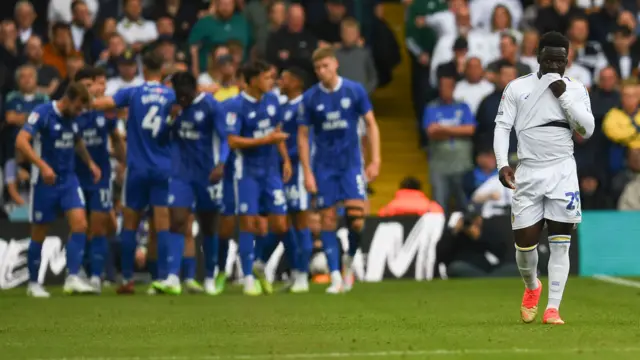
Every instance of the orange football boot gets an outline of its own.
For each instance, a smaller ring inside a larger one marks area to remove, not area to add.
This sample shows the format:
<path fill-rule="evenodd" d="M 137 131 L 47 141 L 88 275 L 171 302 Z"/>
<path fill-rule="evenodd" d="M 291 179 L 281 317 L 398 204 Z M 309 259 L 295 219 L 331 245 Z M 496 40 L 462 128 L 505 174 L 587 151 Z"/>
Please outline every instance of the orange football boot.
<path fill-rule="evenodd" d="M 558 309 L 552 308 L 550 308 L 545 310 L 543 318 L 543 324 L 557 325 L 561 325 L 565 324 L 565 323 L 560 316 Z"/>
<path fill-rule="evenodd" d="M 538 278 L 538 285 L 537 289 L 533 290 L 525 289 L 520 311 L 521 313 L 521 318 L 524 323 L 530 323 L 534 321 L 537 315 L 538 309 L 538 305 L 542 290 L 542 284 Z"/>

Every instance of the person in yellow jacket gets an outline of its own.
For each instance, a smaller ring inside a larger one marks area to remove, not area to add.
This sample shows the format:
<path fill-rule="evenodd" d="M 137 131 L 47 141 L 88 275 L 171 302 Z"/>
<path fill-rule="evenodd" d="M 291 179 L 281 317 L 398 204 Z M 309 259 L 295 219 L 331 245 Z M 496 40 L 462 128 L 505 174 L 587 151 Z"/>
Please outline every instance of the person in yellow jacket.
<path fill-rule="evenodd" d="M 621 108 L 613 108 L 606 114 L 603 120 L 603 132 L 611 141 L 632 149 L 636 149 L 640 148 L 640 114 L 638 110 L 639 101 L 638 92 L 640 88 L 636 85 L 625 85 L 622 90 Z"/>

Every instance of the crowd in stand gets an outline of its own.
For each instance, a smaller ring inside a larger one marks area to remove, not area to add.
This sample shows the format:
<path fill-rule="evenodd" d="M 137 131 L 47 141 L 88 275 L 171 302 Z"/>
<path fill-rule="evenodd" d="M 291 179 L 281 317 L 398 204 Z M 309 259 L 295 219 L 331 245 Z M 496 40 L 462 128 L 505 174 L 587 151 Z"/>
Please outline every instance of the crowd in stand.
<path fill-rule="evenodd" d="M 236 71 L 241 64 L 252 59 L 265 59 L 278 70 L 292 66 L 300 67 L 313 76 L 311 56 L 316 47 L 334 46 L 341 65 L 340 75 L 362 83 L 369 93 L 390 81 L 392 68 L 400 62 L 399 48 L 391 31 L 382 19 L 382 7 L 379 1 L 329 0 L 284 1 L 280 0 L 97 0 L 2 1 L 0 7 L 0 54 L 0 179 L 0 187 L 4 190 L 0 200 L 0 216 L 26 217 L 29 200 L 29 167 L 14 150 L 16 134 L 32 109 L 43 102 L 60 98 L 76 73 L 87 64 L 105 69 L 107 75 L 106 94 L 111 95 L 120 89 L 140 84 L 143 80 L 140 61 L 141 55 L 149 51 L 157 51 L 164 59 L 167 74 L 180 70 L 189 70 L 195 74 L 202 89 L 212 93 L 219 101 L 237 95 Z M 116 185 L 121 178 L 116 165 Z"/>
<path fill-rule="evenodd" d="M 638 116 L 639 92 L 638 80 L 640 57 L 639 25 L 640 2 L 625 0 L 402 0 L 406 7 L 406 47 L 411 55 L 413 100 L 422 146 L 428 149 L 433 199 L 450 210 L 450 204 L 463 209 L 469 200 L 486 204 L 482 211 L 487 216 L 504 214 L 510 202 L 510 194 L 498 183 L 495 159 L 492 150 L 495 117 L 498 112 L 503 91 L 509 82 L 521 76 L 537 71 L 536 48 L 539 36 L 550 31 L 557 31 L 566 35 L 570 41 L 569 64 L 565 75 L 572 81 L 581 81 L 589 91 L 597 129 L 588 142 L 575 135 L 575 156 L 579 172 L 582 210 L 603 209 L 640 210 L 640 120 Z M 515 164 L 517 160 L 515 134 L 512 134 L 510 151 Z"/>

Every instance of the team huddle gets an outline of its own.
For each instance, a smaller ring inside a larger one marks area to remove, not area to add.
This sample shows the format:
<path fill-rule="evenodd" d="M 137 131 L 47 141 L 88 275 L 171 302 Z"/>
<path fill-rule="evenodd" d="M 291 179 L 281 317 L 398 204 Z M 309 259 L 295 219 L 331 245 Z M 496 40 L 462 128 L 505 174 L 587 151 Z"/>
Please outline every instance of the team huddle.
<path fill-rule="evenodd" d="M 196 79 L 188 72 L 178 72 L 164 77 L 162 60 L 151 54 L 143 58 L 144 85 L 119 90 L 114 96 L 104 97 L 104 73 L 94 70 L 80 71 L 62 99 L 36 107 L 16 139 L 16 149 L 33 165 L 31 210 L 32 236 L 28 251 L 29 296 L 50 297 L 38 280 L 42 247 L 50 223 L 63 211 L 69 223 L 70 233 L 66 248 L 68 275 L 64 285 L 64 293 L 100 293 L 107 251 L 107 235 L 113 231 L 113 209 L 110 142 L 116 159 L 126 166 L 122 192 L 123 222 L 120 234 L 120 259 L 122 283 L 116 291 L 120 294 L 133 294 L 137 233 L 141 220 L 147 215 L 156 242 L 153 261 L 147 263 L 152 277 L 151 293 L 181 294 L 183 285 L 180 277 L 186 238 L 191 237 L 191 221 L 196 216 L 201 229 L 205 274 L 202 290 L 211 296 L 223 292 L 226 281 L 224 265 L 219 259 L 226 259 L 231 237 L 236 239 L 244 281 L 244 293 L 248 295 L 270 294 L 273 289 L 265 274 L 265 263 L 279 242 L 283 242 L 292 272 L 291 292 L 307 292 L 312 242 L 308 221 L 309 210 L 314 205 L 321 215 L 321 238 L 331 274 L 331 284 L 326 292 L 335 294 L 350 290 L 353 283 L 352 262 L 364 224 L 366 183 L 377 177 L 381 162 L 379 133 L 368 95 L 361 85 L 338 76 L 338 64 L 332 49 L 318 49 L 312 58 L 319 83 L 306 90 L 307 75 L 298 68 L 285 69 L 281 74 L 280 95 L 274 93 L 274 77 L 268 64 L 252 61 L 240 70 L 241 94 L 219 103 L 211 94 L 199 91 Z M 338 207 L 343 208 L 350 239 L 349 251 L 341 257 L 337 237 Z M 370 162 L 366 167 L 357 127 L 361 121 L 366 125 Z M 79 276 L 86 247 L 90 253 L 90 281 L 86 281 Z M 126 137 L 117 129 L 114 113 L 127 110 Z"/>

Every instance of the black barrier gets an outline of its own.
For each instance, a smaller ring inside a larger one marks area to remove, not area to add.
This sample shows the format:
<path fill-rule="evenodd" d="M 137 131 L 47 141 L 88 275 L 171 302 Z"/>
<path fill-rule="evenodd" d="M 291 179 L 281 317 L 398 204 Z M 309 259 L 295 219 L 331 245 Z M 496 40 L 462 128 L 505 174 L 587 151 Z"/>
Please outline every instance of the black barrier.
<path fill-rule="evenodd" d="M 436 259 L 436 246 L 440 239 L 445 222 L 443 217 L 436 215 L 421 217 L 392 217 L 388 218 L 368 217 L 362 236 L 361 248 L 354 263 L 356 273 L 361 280 L 372 282 L 396 278 L 427 280 L 438 277 L 438 259 Z M 30 231 L 28 223 L 15 223 L 0 219 L 0 289 L 12 288 L 28 281 L 26 262 Z M 43 246 L 41 267 L 39 279 L 47 284 L 62 284 L 64 279 L 66 260 L 63 246 L 69 233 L 66 221 L 60 220 L 52 224 L 49 235 Z M 510 259 L 513 251 L 513 235 L 509 216 L 500 216 L 485 220 L 484 224 L 483 235 L 504 243 L 506 258 Z M 280 279 L 288 270 L 288 264 L 281 252 L 274 255 L 272 266 L 275 270 L 275 278 Z M 543 275 L 547 273 L 548 243 L 545 229 L 540 241 L 540 271 Z M 570 252 L 571 266 L 571 274 L 578 274 L 578 236 L 574 233 Z M 347 249 L 348 230 L 342 226 L 338 232 L 343 251 Z M 198 251 L 198 276 L 201 280 L 204 276 L 202 253 Z M 197 249 L 200 249 L 200 235 L 196 234 Z"/>

